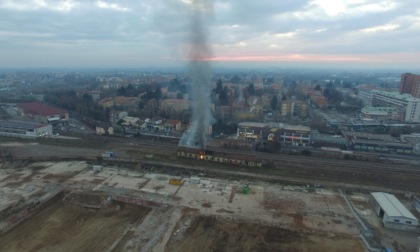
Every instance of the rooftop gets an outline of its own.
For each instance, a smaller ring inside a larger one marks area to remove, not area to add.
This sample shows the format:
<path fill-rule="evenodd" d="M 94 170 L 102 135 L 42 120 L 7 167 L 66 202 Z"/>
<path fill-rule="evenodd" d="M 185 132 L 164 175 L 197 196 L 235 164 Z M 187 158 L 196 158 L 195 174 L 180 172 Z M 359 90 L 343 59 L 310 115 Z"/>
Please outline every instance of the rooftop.
<path fill-rule="evenodd" d="M 367 106 L 362 109 L 362 113 L 373 114 L 386 114 L 390 112 L 397 112 L 398 110 L 397 108 L 389 107 L 377 107 Z"/>
<path fill-rule="evenodd" d="M 45 125 L 29 122 L 22 121 L 6 120 L 0 120 L 0 127 L 7 128 L 11 128 L 28 130 L 33 129 L 39 128 L 45 126 Z"/>
<path fill-rule="evenodd" d="M 403 217 L 417 221 L 417 218 L 399 201 L 394 195 L 386 193 L 380 192 L 374 192 L 370 194 L 375 198 L 375 199 L 384 211 L 388 216 Z"/>
<path fill-rule="evenodd" d="M 270 132 L 271 131 L 275 131 L 274 129 L 294 130 L 295 131 L 311 131 L 310 127 L 306 126 L 298 125 L 292 125 L 280 123 L 271 122 L 271 123 L 251 122 L 243 122 L 238 124 L 238 127 L 247 128 L 271 128 Z"/>
<path fill-rule="evenodd" d="M 420 99 L 414 97 L 409 94 L 401 94 L 398 92 L 390 92 L 378 90 L 374 90 L 373 93 L 376 93 L 385 96 L 400 100 L 407 101 L 415 101 L 419 100 L 420 102 Z"/>
<path fill-rule="evenodd" d="M 376 140 L 388 142 L 397 142 L 397 140 L 393 137 L 391 135 L 381 134 L 377 134 L 361 132 L 349 131 L 342 130 L 342 134 L 345 136 L 350 136 L 354 137 L 359 140 L 360 139 L 372 140 Z"/>
<path fill-rule="evenodd" d="M 38 115 L 49 116 L 54 115 L 67 113 L 67 111 L 66 110 L 50 106 L 35 102 L 30 102 L 32 103 L 23 103 L 19 104 L 19 107 L 23 109 L 26 113 L 34 115 Z"/>

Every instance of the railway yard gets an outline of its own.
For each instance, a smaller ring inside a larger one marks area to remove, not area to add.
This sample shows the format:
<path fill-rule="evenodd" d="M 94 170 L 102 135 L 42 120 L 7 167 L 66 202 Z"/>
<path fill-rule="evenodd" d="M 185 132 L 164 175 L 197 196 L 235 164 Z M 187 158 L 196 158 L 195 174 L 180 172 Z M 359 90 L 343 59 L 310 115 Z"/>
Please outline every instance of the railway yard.
<path fill-rule="evenodd" d="M 0 246 L 3 251 L 347 251 L 368 251 L 360 236 L 360 225 L 338 189 L 344 190 L 352 205 L 375 234 L 370 241 L 372 246 L 384 246 L 397 251 L 415 251 L 418 247 L 417 233 L 391 231 L 385 228 L 368 203 L 369 191 L 383 191 L 395 193 L 407 207 L 411 205 L 406 193 L 414 194 L 420 192 L 418 163 L 414 161 L 404 162 L 370 162 L 358 160 L 341 160 L 291 155 L 256 153 L 260 158 L 269 160 L 269 166 L 258 168 L 243 167 L 178 158 L 174 152 L 175 146 L 166 142 L 103 138 L 94 138 L 86 140 L 70 139 L 60 139 L 56 142 L 44 142 L 20 141 L 4 138 L 0 144 L 3 156 L 0 160 Z M 118 157 L 112 158 L 99 158 L 103 152 L 113 150 Z M 168 183 L 173 178 L 181 183 Z"/>

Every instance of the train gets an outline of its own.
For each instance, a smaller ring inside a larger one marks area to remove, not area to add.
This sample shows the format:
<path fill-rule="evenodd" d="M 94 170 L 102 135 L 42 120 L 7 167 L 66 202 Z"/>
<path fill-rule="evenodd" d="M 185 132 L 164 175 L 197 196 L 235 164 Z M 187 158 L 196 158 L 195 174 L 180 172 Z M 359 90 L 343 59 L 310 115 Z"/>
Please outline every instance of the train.
<path fill-rule="evenodd" d="M 204 150 L 200 149 L 184 147 L 178 147 L 177 152 L 177 156 L 187 158 L 206 161 L 221 163 L 227 164 L 231 164 L 237 166 L 259 167 L 263 167 L 263 161 L 258 158 L 255 154 L 249 153 L 244 154 L 239 152 L 223 151 L 223 152 L 215 150 L 207 149 Z"/>

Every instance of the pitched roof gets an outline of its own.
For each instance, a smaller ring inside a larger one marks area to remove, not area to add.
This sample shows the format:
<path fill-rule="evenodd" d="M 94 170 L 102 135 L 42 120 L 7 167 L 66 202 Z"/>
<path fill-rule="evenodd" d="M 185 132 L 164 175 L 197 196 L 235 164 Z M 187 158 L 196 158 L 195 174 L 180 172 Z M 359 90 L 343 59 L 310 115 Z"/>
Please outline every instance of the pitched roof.
<path fill-rule="evenodd" d="M 30 102 L 32 103 L 23 103 L 19 104 L 19 107 L 23 109 L 27 114 L 36 115 L 40 115 L 47 116 L 61 114 L 67 113 L 67 111 L 66 110 L 50 106 L 35 102 Z"/>
<path fill-rule="evenodd" d="M 371 193 L 371 194 L 381 207 L 388 216 L 397 217 L 404 217 L 410 219 L 416 220 L 417 222 L 417 218 L 399 201 L 394 195 L 386 193 L 380 192 L 373 192 L 375 193 Z"/>

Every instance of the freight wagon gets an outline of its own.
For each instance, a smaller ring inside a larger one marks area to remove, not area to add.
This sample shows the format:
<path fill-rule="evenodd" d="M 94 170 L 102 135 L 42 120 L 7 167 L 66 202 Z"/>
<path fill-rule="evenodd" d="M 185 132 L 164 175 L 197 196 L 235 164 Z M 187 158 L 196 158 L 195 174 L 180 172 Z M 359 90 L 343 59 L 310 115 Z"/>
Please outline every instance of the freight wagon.
<path fill-rule="evenodd" d="M 248 153 L 246 154 L 240 153 L 224 152 L 212 150 L 201 150 L 193 148 L 179 147 L 177 151 L 177 156 L 182 157 L 199 160 L 230 164 L 243 166 L 258 167 L 262 167 L 262 161 L 257 158 L 255 154 Z"/>

